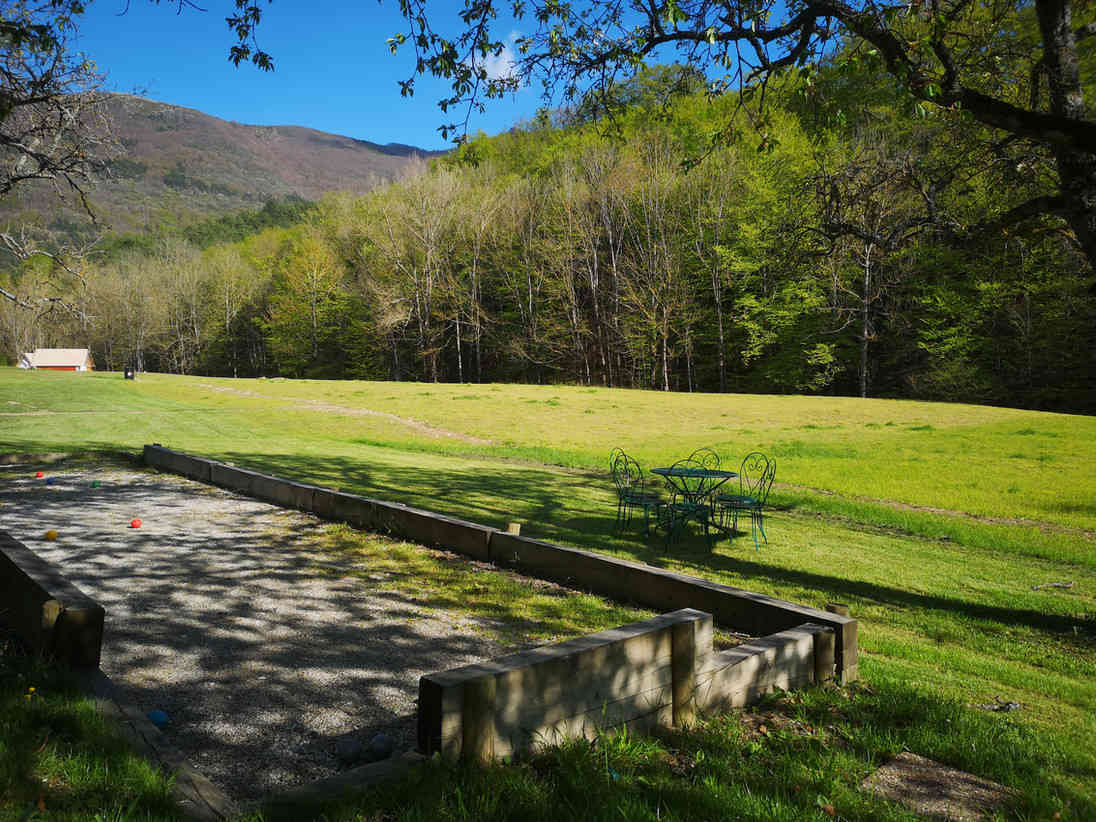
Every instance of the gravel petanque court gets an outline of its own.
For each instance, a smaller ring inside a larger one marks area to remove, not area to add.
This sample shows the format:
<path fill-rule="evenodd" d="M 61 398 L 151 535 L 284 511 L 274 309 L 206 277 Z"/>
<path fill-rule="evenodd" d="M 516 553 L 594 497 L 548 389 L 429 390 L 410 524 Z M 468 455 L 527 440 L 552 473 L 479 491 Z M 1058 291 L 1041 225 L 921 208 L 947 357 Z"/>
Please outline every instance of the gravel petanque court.
<path fill-rule="evenodd" d="M 477 631 L 477 624 L 466 616 L 419 604 L 402 594 L 349 575 L 354 562 L 325 553 L 317 544 L 321 520 L 173 476 L 115 466 L 81 467 L 16 466 L 0 469 L 0 528 L 61 568 L 65 576 L 106 608 L 107 617 L 101 667 L 120 689 L 120 697 L 143 713 L 158 710 L 168 714 L 165 735 L 190 763 L 239 802 L 246 803 L 282 789 L 333 774 L 346 766 L 358 743 L 366 747 L 378 732 L 393 738 L 396 754 L 414 747 L 418 677 L 510 652 Z M 56 542 L 44 539 L 49 528 L 58 531 Z M 128 527 L 134 517 L 143 520 L 139 530 Z"/>

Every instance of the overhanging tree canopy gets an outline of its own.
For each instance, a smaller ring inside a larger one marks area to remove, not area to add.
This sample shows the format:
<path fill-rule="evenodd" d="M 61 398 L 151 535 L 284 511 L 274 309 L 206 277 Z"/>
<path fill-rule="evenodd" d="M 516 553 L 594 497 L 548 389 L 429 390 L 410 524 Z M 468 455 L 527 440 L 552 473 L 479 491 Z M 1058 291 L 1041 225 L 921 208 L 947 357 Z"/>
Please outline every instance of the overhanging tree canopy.
<path fill-rule="evenodd" d="M 91 174 L 104 168 L 115 150 L 105 112 L 100 78 L 91 62 L 70 48 L 74 21 L 85 9 L 78 0 L 43 0 L 37 3 L 11 2 L 0 1 L 0 196 L 4 196 L 28 180 L 42 180 L 55 184 L 60 192 L 74 192 L 85 206 L 84 187 Z"/>
<path fill-rule="evenodd" d="M 74 21 L 85 11 L 81 0 L 39 0 L 35 2 L 0 0 L 0 197 L 8 196 L 26 183 L 35 181 L 52 185 L 60 197 L 74 196 L 90 216 L 86 190 L 94 174 L 104 171 L 117 151 L 105 105 L 106 96 L 101 90 L 101 78 L 90 61 L 71 48 Z M 71 248 L 44 250 L 26 231 L 1 227 L 0 248 L 18 259 L 47 258 L 62 277 L 81 277 Z M 47 310 L 58 307 L 80 314 L 79 307 L 53 296 L 30 301 L 9 289 L 0 288 L 0 296 L 26 309 Z"/>
<path fill-rule="evenodd" d="M 604 88 L 636 71 L 647 60 L 674 48 L 688 63 L 724 70 L 723 88 L 742 88 L 762 82 L 781 69 L 814 65 L 840 43 L 858 39 L 867 45 L 855 55 L 863 64 L 883 67 L 907 94 L 924 103 L 959 110 L 1012 139 L 1035 141 L 1054 155 L 1060 187 L 1012 209 L 1000 223 L 1053 213 L 1067 220 L 1090 265 L 1096 262 L 1096 120 L 1086 105 L 1081 73 L 1081 44 L 1096 34 L 1092 0 L 906 0 L 897 4 L 865 0 L 683 0 L 466 0 L 455 13 L 432 0 L 398 0 L 409 29 L 389 39 L 393 51 L 410 48 L 415 54 L 415 71 L 402 85 L 404 94 L 413 94 L 415 76 L 429 74 L 450 79 L 453 93 L 439 103 L 444 111 L 461 104 L 477 107 L 525 82 L 540 80 L 548 96 L 574 100 L 592 86 Z M 238 39 L 229 58 L 238 63 L 249 59 L 266 69 L 273 61 L 253 40 L 263 9 L 257 0 L 236 0 L 237 13 L 228 19 Z M 498 14 L 504 11 L 534 28 L 516 39 L 514 72 L 500 76 L 490 71 L 488 58 L 502 55 L 508 44 L 499 36 Z M 442 132 L 456 131 L 456 124 L 447 124 Z"/>
<path fill-rule="evenodd" d="M 1006 223 L 1045 213 L 1065 218 L 1091 266 L 1096 264 L 1096 121 L 1081 78 L 1082 47 L 1096 40 L 1092 0 L 909 0 L 891 4 L 874 0 L 625 0 L 465 0 L 457 7 L 431 0 L 397 0 L 409 28 L 388 39 L 393 52 L 412 49 L 415 69 L 401 85 L 404 94 L 413 94 L 416 76 L 428 74 L 449 79 L 452 93 L 439 102 L 444 112 L 463 104 L 474 108 L 527 82 L 540 80 L 548 97 L 575 100 L 592 87 L 605 88 L 674 48 L 690 64 L 723 70 L 722 89 L 754 87 L 781 69 L 812 66 L 842 43 L 858 39 L 867 46 L 852 53 L 862 65 L 883 67 L 907 94 L 922 102 L 961 111 L 1010 138 L 1038 143 L 1054 156 L 1059 186 L 1017 206 L 996 222 Z M 0 38 L 8 50 L 63 55 L 64 35 L 84 9 L 82 0 L 39 0 L 38 4 L 9 3 L 0 15 Z M 225 18 L 235 38 L 228 59 L 272 70 L 273 58 L 259 47 L 254 35 L 264 12 L 263 0 L 234 0 L 234 12 Z M 503 11 L 532 29 L 517 38 L 513 72 L 493 73 L 492 64 L 508 46 L 499 31 L 510 32 L 512 21 L 498 21 Z M 11 87 L 4 83 L 0 127 L 12 121 Z M 457 131 L 457 124 L 443 125 L 443 134 Z M 188 0 L 172 0 L 173 5 L 194 5 Z"/>

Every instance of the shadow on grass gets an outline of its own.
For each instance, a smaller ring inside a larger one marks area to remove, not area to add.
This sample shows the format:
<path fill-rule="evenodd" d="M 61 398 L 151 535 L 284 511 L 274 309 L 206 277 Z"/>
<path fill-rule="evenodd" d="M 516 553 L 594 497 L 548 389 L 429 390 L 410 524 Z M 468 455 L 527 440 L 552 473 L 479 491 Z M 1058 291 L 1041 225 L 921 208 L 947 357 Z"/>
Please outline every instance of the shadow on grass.
<path fill-rule="evenodd" d="M 855 601 L 935 612 L 946 612 L 983 621 L 998 626 L 1021 626 L 1056 635 L 1056 639 L 1089 651 L 1096 640 L 1096 624 L 1093 620 L 1026 609 L 1012 609 L 948 597 L 928 595 L 890 586 L 779 567 L 725 555 L 711 555 L 705 563 L 712 570 L 735 573 L 747 577 L 762 578 L 823 593 L 829 600 Z"/>
<path fill-rule="evenodd" d="M 1019 818 L 1092 819 L 1096 806 L 1047 774 L 1087 780 L 1094 776 L 1091 767 L 1071 762 L 1034 732 L 1006 717 L 979 714 L 898 681 L 879 678 L 873 685 L 840 689 L 812 689 L 769 697 L 745 718 L 735 712 L 714 716 L 688 728 L 661 731 L 653 738 L 607 731 L 590 740 L 574 740 L 505 762 L 483 767 L 432 759 L 402 779 L 361 794 L 266 814 L 265 822 L 322 817 L 330 822 L 365 818 L 479 820 L 523 819 L 527 822 L 554 822 L 559 819 L 609 820 L 661 818 L 771 820 L 818 820 L 827 805 L 829 815 L 849 820 L 912 820 L 918 818 L 859 788 L 864 778 L 895 755 L 907 750 L 1001 783 L 1018 792 L 1005 802 Z"/>
<path fill-rule="evenodd" d="M 328 546 L 356 561 L 357 575 L 365 580 L 381 576 L 386 587 L 398 589 L 414 596 L 417 603 L 450 612 L 464 613 L 474 618 L 478 624 L 492 631 L 514 650 L 561 639 L 567 639 L 652 617 L 655 613 L 621 605 L 614 601 L 470 560 L 458 554 L 430 549 L 419 545 L 365 535 L 351 528 L 340 526 L 327 530 Z"/>
<path fill-rule="evenodd" d="M 258 515 L 245 515 L 233 531 L 213 545 L 199 527 L 204 516 L 180 501 L 174 513 L 183 519 L 169 540 L 135 540 L 116 547 L 106 529 L 93 530 L 91 539 L 67 552 L 66 572 L 79 572 L 77 582 L 102 599 L 116 598 L 107 612 L 133 615 L 133 630 L 146 623 L 158 631 L 150 644 L 119 623 L 117 661 L 135 671 L 154 670 L 164 655 L 177 669 L 171 682 L 132 686 L 134 701 L 147 707 L 166 707 L 184 734 L 215 734 L 198 725 L 193 700 L 218 700 L 228 716 L 250 710 L 264 697 L 256 682 L 263 678 L 284 703 L 260 702 L 270 715 L 257 741 L 229 743 L 230 755 L 259 778 L 274 749 L 326 755 L 340 734 L 302 735 L 307 705 L 341 702 L 361 712 L 343 724 L 355 731 L 381 727 L 363 715 L 379 701 L 371 689 L 391 686 L 394 678 L 413 679 L 406 659 L 431 651 L 404 597 L 384 591 L 373 601 L 398 618 L 393 626 L 378 622 L 355 586 L 333 591 L 309 586 L 317 567 L 327 568 L 336 580 L 351 574 L 345 562 L 301 551 L 302 531 L 272 534 Z M 668 564 L 658 540 L 642 547 L 613 537 L 614 502 L 606 477 L 495 463 L 468 464 L 467 470 L 369 464 L 345 458 L 233 453 L 222 456 L 249 467 L 496 525 L 516 519 L 528 524 L 531 534 L 595 549 L 622 551 L 651 564 Z M 899 588 L 771 567 L 762 563 L 689 548 L 674 554 L 713 576 L 732 573 L 811 588 L 838 599 L 862 598 L 906 607 L 971 616 L 996 623 L 1019 624 L 1061 633 L 1085 621 L 910 592 Z M 1003 757 L 987 752 L 984 763 L 965 751 L 966 737 L 955 734 L 953 751 L 943 742 L 954 730 L 933 712 L 931 698 L 914 694 L 907 710 L 890 710 L 884 702 L 870 722 L 884 737 L 868 749 L 889 750 L 897 742 L 993 778 L 1036 784 L 1025 775 L 1009 778 Z M 276 632 L 256 607 L 265 594 L 292 626 L 329 607 L 341 611 L 344 617 L 303 646 Z M 35 510 L 65 517 L 91 503 L 88 490 L 58 487 Z M 597 784 L 616 782 L 597 769 L 592 775 L 569 774 L 577 803 Z M 500 785 L 474 771 L 468 792 L 484 791 L 470 807 L 495 801 Z M 152 505 L 151 486 L 115 489 L 122 507 Z M 697 790 L 695 809 L 708 812 L 707 783 L 676 779 L 659 790 Z M 359 676 L 359 656 L 372 650 L 385 657 L 386 674 Z M 179 591 L 185 586 L 210 602 L 201 616 L 180 608 Z M 559 781 L 536 783 L 530 796 L 560 794 Z M 1068 766 L 1083 780 L 1092 778 L 1091 758 Z M 632 799 L 651 801 L 649 784 L 636 780 Z M 223 688 L 206 688 L 215 672 L 228 670 Z M 1055 759 L 1051 752 L 1033 751 L 1040 766 Z M 558 819 L 559 814 L 547 808 L 527 818 Z M 607 819 L 619 795 L 610 792 L 603 810 Z M 142 553 L 155 542 L 170 549 L 157 555 Z M 1009 752 L 1027 757 L 1027 742 Z M 310 681 L 306 672 L 321 671 L 326 676 Z M 432 671 L 451 666 L 431 659 Z M 462 638 L 448 650 L 460 654 Z M 1088 804 L 1074 818 L 1087 818 Z M 789 754 L 792 767 L 802 752 Z M 850 818 L 874 818 L 864 811 Z M 1034 796 L 1039 808 L 1050 805 Z"/>
<path fill-rule="evenodd" d="M 357 459 L 233 453 L 225 456 L 241 465 L 394 502 L 400 502 L 498 528 L 515 519 L 523 522 L 523 534 L 592 550 L 619 551 L 659 568 L 683 562 L 695 566 L 697 574 L 718 581 L 725 573 L 817 591 L 830 601 L 858 601 L 933 612 L 942 612 L 999 626 L 1021 626 L 1055 635 L 1058 640 L 1088 652 L 1096 638 L 1096 626 L 1090 619 L 1020 608 L 1011 608 L 906 590 L 899 587 L 776 566 L 759 561 L 707 551 L 701 537 L 694 537 L 668 555 L 660 538 L 625 540 L 614 533 L 615 501 L 608 477 L 584 472 L 560 472 L 501 463 L 475 463 L 467 470 L 365 464 Z"/>
<path fill-rule="evenodd" d="M 686 541 L 669 555 L 657 535 L 645 542 L 637 533 L 615 533 L 615 499 L 608 476 L 588 472 L 552 470 L 497 461 L 455 460 L 453 469 L 372 464 L 344 457 L 232 452 L 218 456 L 243 466 L 385 500 L 404 503 L 502 529 L 509 521 L 522 521 L 524 534 L 592 550 L 624 554 L 657 567 L 692 565 L 698 575 L 718 580 L 723 573 L 816 591 L 828 600 L 857 601 L 952 614 L 1000 626 L 1021 626 L 1051 634 L 1064 643 L 1089 653 L 1096 641 L 1096 623 L 1091 619 L 1027 609 L 996 606 L 969 600 L 910 591 L 894 586 L 775 566 L 760 561 L 708 551 L 699 536 Z M 6 450 L 29 452 L 56 450 L 56 444 L 39 446 L 22 442 Z M 83 443 L 78 451 L 111 451 L 106 443 Z"/>
<path fill-rule="evenodd" d="M 178 820 L 176 803 L 171 795 L 169 778 L 134 754 L 120 736 L 83 697 L 76 679 L 64 668 L 41 663 L 0 632 L 0 729 L 4 743 L 0 745 L 0 818 L 28 820 L 42 818 L 65 820 L 109 819 L 121 822 L 132 820 Z"/>

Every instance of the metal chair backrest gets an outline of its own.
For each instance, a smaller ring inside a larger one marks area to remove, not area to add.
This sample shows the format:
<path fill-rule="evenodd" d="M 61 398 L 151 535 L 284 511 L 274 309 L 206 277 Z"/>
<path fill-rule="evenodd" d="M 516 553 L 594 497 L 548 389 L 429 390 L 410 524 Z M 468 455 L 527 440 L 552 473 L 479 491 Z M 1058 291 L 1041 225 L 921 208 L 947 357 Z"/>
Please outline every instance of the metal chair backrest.
<path fill-rule="evenodd" d="M 626 454 L 622 449 L 616 448 L 610 453 L 610 463 L 613 480 L 617 488 L 618 494 L 621 498 L 630 493 L 641 492 L 644 488 L 645 478 L 638 462 Z"/>
<path fill-rule="evenodd" d="M 707 447 L 703 447 L 696 450 L 690 455 L 689 459 L 698 462 L 705 468 L 718 470 L 721 466 L 721 461 L 719 455 L 712 449 Z"/>
<path fill-rule="evenodd" d="M 754 452 L 747 455 L 742 462 L 740 472 L 740 486 L 742 495 L 756 500 L 760 505 L 765 503 L 775 476 L 776 465 L 774 460 L 770 459 L 760 452 Z"/>
<path fill-rule="evenodd" d="M 673 494 L 674 502 L 678 502 L 678 496 L 684 496 L 688 502 L 695 503 L 703 499 L 709 494 L 713 480 L 709 477 L 701 476 L 677 476 L 674 481 L 673 486 L 674 490 Z M 701 462 L 691 457 L 677 461 L 673 464 L 672 468 L 676 469 L 680 468 L 704 470 L 708 467 Z"/>

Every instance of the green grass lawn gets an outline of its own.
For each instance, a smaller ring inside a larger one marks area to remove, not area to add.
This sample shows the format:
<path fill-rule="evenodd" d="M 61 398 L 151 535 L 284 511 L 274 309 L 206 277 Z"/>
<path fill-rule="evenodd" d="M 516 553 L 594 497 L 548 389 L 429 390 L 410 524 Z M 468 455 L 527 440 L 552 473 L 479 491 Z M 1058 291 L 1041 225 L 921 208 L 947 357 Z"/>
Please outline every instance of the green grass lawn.
<path fill-rule="evenodd" d="M 713 796 L 749 794 L 762 803 L 753 818 L 828 818 L 827 803 L 849 818 L 881 818 L 853 801 L 855 781 L 879 758 L 905 747 L 1007 783 L 1021 791 L 1024 818 L 1096 818 L 1096 418 L 970 406 L 840 398 L 668 394 L 578 387 L 248 380 L 148 375 L 129 383 L 116 374 L 58 374 L 0 369 L 0 453 L 136 449 L 150 442 L 494 525 L 520 520 L 523 534 L 631 558 L 811 605 L 845 601 L 860 620 L 864 692 L 813 696 L 785 712 L 810 726 L 810 711 L 838 711 L 845 729 L 826 740 L 729 737 L 719 722 L 669 740 L 613 742 L 628 774 L 610 782 L 632 818 L 704 816 L 698 783 Z M 659 540 L 613 534 L 614 498 L 604 465 L 611 447 L 620 445 L 647 467 L 668 463 L 703 445 L 713 447 L 732 465 L 754 448 L 776 456 L 778 466 L 768 544 L 756 552 L 750 538 L 720 542 L 710 553 L 699 538 L 666 551 Z M 490 813 L 536 816 L 540 792 L 558 791 L 592 749 L 580 745 L 540 764 L 519 763 L 492 774 L 446 771 L 452 788 L 466 797 L 465 812 L 420 790 L 404 818 L 474 818 L 483 780 L 513 780 L 517 806 L 501 806 Z M 698 753 L 707 765 L 694 767 L 678 801 L 664 762 Z M 764 775 L 774 768 L 814 773 L 791 794 Z M 768 769 L 720 767 L 756 747 Z M 1022 710 L 1007 715 L 977 709 L 996 700 L 1020 702 Z M 831 765 L 843 775 L 828 792 L 815 789 Z M 396 789 L 369 801 L 400 803 Z M 1032 588 L 1050 582 L 1073 582 L 1073 588 Z M 458 435 L 443 436 L 401 418 Z M 354 818 L 345 807 L 331 818 Z"/>
<path fill-rule="evenodd" d="M 134 754 L 118 732 L 81 693 L 76 682 L 63 670 L 41 664 L 14 649 L 16 645 L 0 635 L 0 820 L 51 820 L 70 822 L 175 819 L 170 781 L 156 767 Z"/>

